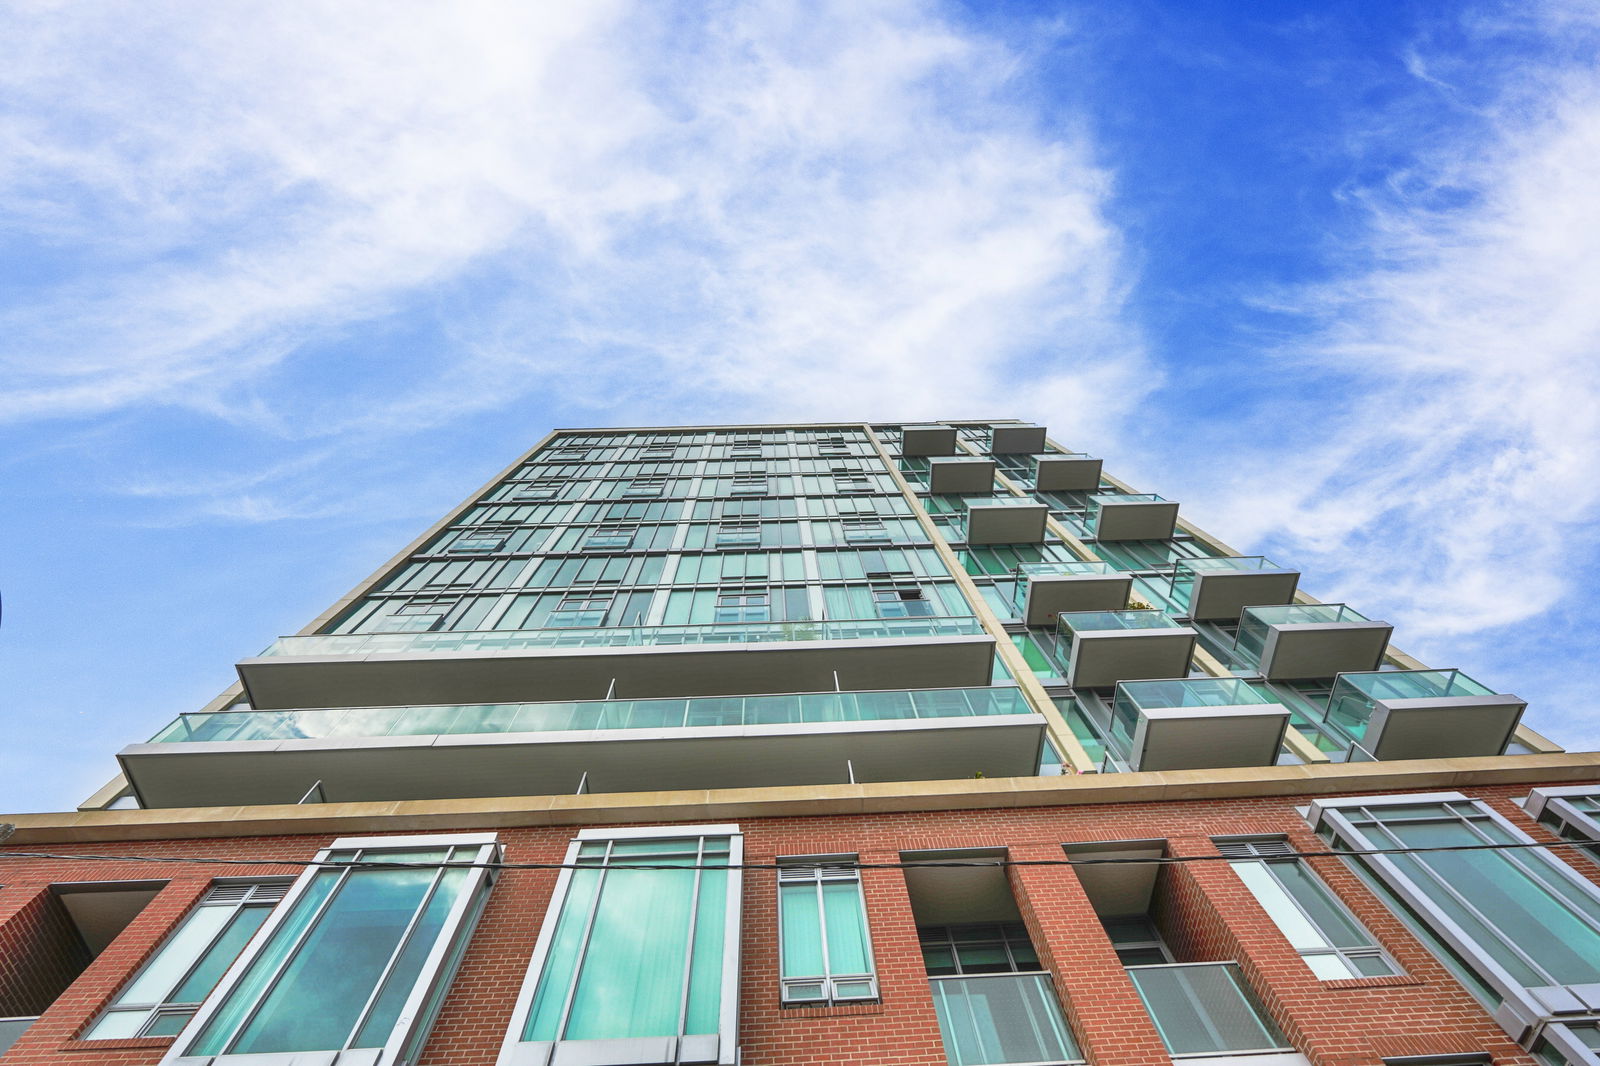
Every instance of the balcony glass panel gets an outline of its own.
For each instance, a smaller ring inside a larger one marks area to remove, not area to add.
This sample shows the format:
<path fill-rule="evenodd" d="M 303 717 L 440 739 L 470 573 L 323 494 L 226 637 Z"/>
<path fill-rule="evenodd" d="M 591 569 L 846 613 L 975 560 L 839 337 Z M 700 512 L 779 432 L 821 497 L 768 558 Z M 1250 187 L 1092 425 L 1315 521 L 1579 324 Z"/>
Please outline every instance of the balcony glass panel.
<path fill-rule="evenodd" d="M 1098 611 L 1061 613 L 1058 617 L 1058 632 L 1069 640 L 1074 633 L 1115 630 L 1181 629 L 1180 624 L 1162 612 L 1151 610 L 1129 610 L 1125 611 Z"/>
<path fill-rule="evenodd" d="M 1242 612 L 1236 643 L 1238 649 L 1249 654 L 1252 662 L 1259 662 L 1271 627 L 1284 625 L 1368 622 L 1370 618 L 1344 604 L 1291 604 L 1247 607 Z"/>
<path fill-rule="evenodd" d="M 1120 704 L 1125 701 L 1143 709 L 1149 709 L 1266 704 L 1274 702 L 1247 681 L 1234 678 L 1196 678 L 1121 682 L 1117 687 L 1116 702 Z"/>
<path fill-rule="evenodd" d="M 362 656 L 380 654 L 461 653 L 595 647 L 628 647 L 662 645 L 783 642 L 821 640 L 889 639 L 967 635 L 982 633 L 981 623 L 971 617 L 919 617 L 894 619 L 718 624 L 675 626 L 618 627 L 595 630 L 528 630 L 349 634 L 320 634 L 281 637 L 261 653 L 262 657 L 303 656 Z"/>
<path fill-rule="evenodd" d="M 200 743 L 428 735 L 447 735 L 794 724 L 814 724 L 1031 714 L 1031 709 L 1018 689 L 1010 688 L 955 689 L 521 704 L 422 706 L 274 711 L 233 711 L 183 715 L 151 739 L 151 743 Z"/>
<path fill-rule="evenodd" d="M 1172 1055 L 1202 1055 L 1290 1049 L 1282 1033 L 1254 1000 L 1233 962 L 1129 967 L 1127 971 Z"/>
<path fill-rule="evenodd" d="M 1493 690 L 1456 670 L 1419 670 L 1415 671 L 1380 671 L 1342 674 L 1336 680 L 1329 701 L 1325 721 L 1357 741 L 1363 740 L 1378 701 L 1406 699 L 1445 698 L 1493 695 Z"/>
<path fill-rule="evenodd" d="M 1166 502 L 1164 498 L 1154 494 L 1131 494 L 1118 493 L 1114 494 L 1095 494 L 1088 497 L 1091 512 L 1096 512 L 1107 504 Z"/>
<path fill-rule="evenodd" d="M 990 1064 L 1051 1064 L 1083 1061 L 1067 1027 L 1047 974 L 1002 974 L 937 978 L 930 981 L 949 1066 L 986 1066 Z"/>
<path fill-rule="evenodd" d="M 1119 573 L 1116 567 L 1107 562 L 1099 560 L 1085 561 L 1019 563 L 1015 571 L 1019 576 L 1030 577 L 1105 575 L 1111 575 Z"/>

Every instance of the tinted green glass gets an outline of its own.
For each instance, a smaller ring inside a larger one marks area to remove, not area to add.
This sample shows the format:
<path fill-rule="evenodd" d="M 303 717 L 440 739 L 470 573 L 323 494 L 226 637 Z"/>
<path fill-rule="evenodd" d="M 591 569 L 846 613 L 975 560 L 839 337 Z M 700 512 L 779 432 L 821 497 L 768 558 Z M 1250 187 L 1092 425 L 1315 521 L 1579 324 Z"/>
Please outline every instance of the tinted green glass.
<path fill-rule="evenodd" d="M 198 1003 L 215 985 L 249 940 L 264 922 L 271 910 L 270 906 L 260 905 L 233 909 L 233 919 L 180 986 L 168 997 L 173 1003 Z"/>
<path fill-rule="evenodd" d="M 835 974 L 866 973 L 870 968 L 870 952 L 865 916 L 862 910 L 860 889 L 856 882 L 825 882 L 822 887 L 823 907 L 826 918 L 830 970 Z"/>
<path fill-rule="evenodd" d="M 780 887 L 780 905 L 782 925 L 782 977 L 821 976 L 824 972 L 820 918 L 816 897 L 816 887 L 813 882 L 798 883 Z"/>
<path fill-rule="evenodd" d="M 445 871 L 387 978 L 381 993 L 351 1046 L 360 1048 L 381 1047 L 387 1042 L 402 1007 L 413 990 L 426 959 L 435 946 L 446 919 L 469 875 L 467 870 L 458 868 Z"/>

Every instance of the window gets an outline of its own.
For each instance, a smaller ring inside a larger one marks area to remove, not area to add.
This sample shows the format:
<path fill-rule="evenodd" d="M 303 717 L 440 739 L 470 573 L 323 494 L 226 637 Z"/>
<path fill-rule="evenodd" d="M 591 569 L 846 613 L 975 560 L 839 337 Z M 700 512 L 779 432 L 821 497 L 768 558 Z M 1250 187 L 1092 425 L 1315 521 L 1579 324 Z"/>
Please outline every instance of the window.
<path fill-rule="evenodd" d="M 541 1066 L 557 1056 L 595 1066 L 660 1063 L 732 1065 L 736 1060 L 740 871 L 742 838 L 736 825 L 582 830 L 567 851 L 564 868 L 544 920 L 499 1062 L 500 1066 Z"/>
<path fill-rule="evenodd" d="M 1315 974 L 1325 980 L 1394 975 L 1400 972 L 1361 924 L 1348 911 L 1312 870 L 1289 854 L 1290 845 L 1284 840 L 1217 841 L 1220 852 L 1232 860 L 1231 866 Z"/>
<path fill-rule="evenodd" d="M 459 603 L 459 597 L 418 597 L 400 604 L 389 618 L 383 621 L 384 632 L 427 632 L 439 629 L 447 616 Z"/>
<path fill-rule="evenodd" d="M 769 485 L 767 479 L 763 477 L 740 477 L 733 478 L 731 494 L 735 496 L 766 496 L 769 492 Z"/>
<path fill-rule="evenodd" d="M 565 483 L 562 479 L 552 478 L 542 478 L 533 482 L 515 486 L 511 494 L 512 499 L 523 501 L 541 501 L 557 499 Z"/>
<path fill-rule="evenodd" d="M 613 600 L 613 594 L 571 594 L 563 597 L 548 617 L 546 625 L 552 628 L 578 628 L 603 626 Z"/>
<path fill-rule="evenodd" d="M 1355 860 L 1375 876 L 1395 909 L 1415 917 L 1436 938 L 1441 956 L 1466 968 L 1467 983 L 1497 1006 L 1496 1017 L 1518 1040 L 1554 1021 L 1564 1002 L 1582 1002 L 1583 986 L 1600 985 L 1600 890 L 1547 849 L 1402 851 L 1413 848 L 1449 848 L 1533 842 L 1485 804 L 1458 793 L 1318 800 L 1309 807 L 1311 824 L 1339 846 L 1375 852 Z"/>
<path fill-rule="evenodd" d="M 761 542 L 761 532 L 758 524 L 723 524 L 716 529 L 715 546 L 721 548 L 759 547 Z"/>
<path fill-rule="evenodd" d="M 843 539 L 848 543 L 876 543 L 889 541 L 889 533 L 883 522 L 876 519 L 845 519 L 842 523 Z"/>
<path fill-rule="evenodd" d="M 600 550 L 625 550 L 631 546 L 637 526 L 601 526 L 591 531 L 582 543 L 582 549 L 587 551 Z"/>
<path fill-rule="evenodd" d="M 453 553 L 491 553 L 501 550 L 506 543 L 507 537 L 503 532 L 490 530 L 469 531 L 460 536 L 448 549 Z"/>
<path fill-rule="evenodd" d="M 289 882 L 219 884 L 212 887 L 81 1038 L 91 1040 L 175 1035 L 183 1029 L 207 995 L 289 889 Z"/>
<path fill-rule="evenodd" d="M 934 614 L 933 606 L 926 598 L 922 589 L 914 586 L 908 587 L 903 586 L 891 588 L 873 588 L 873 597 L 878 616 L 884 618 L 929 617 Z"/>
<path fill-rule="evenodd" d="M 835 492 L 857 494 L 864 493 L 871 493 L 874 489 L 873 483 L 866 475 L 858 473 L 849 474 L 834 474 L 834 480 Z"/>
<path fill-rule="evenodd" d="M 720 623 L 768 622 L 771 618 L 771 594 L 765 590 L 746 590 L 719 593 L 715 605 L 713 622 Z"/>
<path fill-rule="evenodd" d="M 1567 840 L 1596 842 L 1596 847 L 1584 849 L 1600 859 L 1600 785 L 1581 785 L 1533 789 L 1522 804 L 1528 814 Z"/>
<path fill-rule="evenodd" d="M 782 1001 L 786 1003 L 811 1004 L 873 1000 L 878 994 L 859 872 L 851 865 L 782 860 L 778 875 Z M 854 855 L 843 860 L 853 864 Z"/>
<path fill-rule="evenodd" d="M 968 975 L 1041 971 L 1042 967 L 1024 925 L 1019 922 L 953 926 L 922 927 L 918 930 L 926 971 L 931 976 Z"/>
<path fill-rule="evenodd" d="M 659 497 L 665 492 L 667 483 L 665 478 L 652 478 L 637 478 L 625 485 L 622 495 L 629 497 Z"/>
<path fill-rule="evenodd" d="M 354 1057 L 365 1066 L 413 1061 L 430 1028 L 483 903 L 491 880 L 487 864 L 498 861 L 501 852 L 493 834 L 338 839 L 316 856 L 316 865 L 301 875 L 241 958 L 227 973 L 166 1057 L 166 1062 L 309 1052 L 364 1052 Z"/>

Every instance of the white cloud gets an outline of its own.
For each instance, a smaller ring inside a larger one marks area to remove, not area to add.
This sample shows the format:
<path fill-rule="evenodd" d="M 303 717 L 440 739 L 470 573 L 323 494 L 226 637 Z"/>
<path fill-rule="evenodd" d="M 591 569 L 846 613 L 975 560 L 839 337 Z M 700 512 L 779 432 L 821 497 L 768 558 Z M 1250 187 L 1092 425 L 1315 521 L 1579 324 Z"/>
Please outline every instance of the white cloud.
<path fill-rule="evenodd" d="M 1123 285 L 1117 235 L 1101 215 L 1109 183 L 1079 136 L 1052 136 L 1008 80 L 1018 61 L 1005 47 L 944 22 L 933 6 L 912 0 L 818 5 L 774 2 L 714 10 L 646 4 L 151 4 L 11 7 L 0 19 L 0 93 L 14 102 L 0 118 L 0 194 L 20 241 L 66 262 L 61 275 L 0 312 L 0 420 L 75 417 L 160 404 L 181 404 L 285 435 L 395 432 L 517 402 L 544 389 L 601 420 L 698 415 L 757 417 L 1013 411 L 1011 364 L 1046 346 L 1085 353 L 1057 363 L 1029 398 L 1030 411 L 1094 410 L 1077 431 L 1110 434 L 1123 408 L 1073 401 L 1114 382 L 1130 407 L 1153 378 L 1120 315 Z M 394 384 L 351 399 L 292 378 L 296 358 L 337 336 L 403 315 L 431 297 L 442 302 L 425 316 L 448 323 L 436 353 L 375 369 Z"/>
<path fill-rule="evenodd" d="M 1366 239 L 1335 279 L 1282 298 L 1277 309 L 1317 323 L 1310 336 L 1275 353 L 1261 375 L 1314 373 L 1316 384 L 1270 422 L 1252 424 L 1255 450 L 1233 467 L 1226 503 L 1214 509 L 1218 527 L 1253 543 L 1267 543 L 1318 575 L 1317 591 L 1383 608 L 1415 638 L 1481 631 L 1539 614 L 1578 589 L 1577 575 L 1593 560 L 1592 525 L 1600 506 L 1600 298 L 1600 78 L 1579 42 L 1596 40 L 1595 17 L 1580 25 L 1565 8 L 1561 32 L 1574 35 L 1571 53 L 1530 55 L 1529 29 L 1549 32 L 1550 24 L 1475 24 L 1472 56 L 1409 55 L 1405 60 L 1424 93 L 1450 94 L 1484 73 L 1470 68 L 1485 55 L 1502 57 L 1504 66 L 1444 134 L 1387 116 L 1390 153 L 1421 145 L 1418 157 L 1354 194 L 1352 206 L 1364 213 Z"/>

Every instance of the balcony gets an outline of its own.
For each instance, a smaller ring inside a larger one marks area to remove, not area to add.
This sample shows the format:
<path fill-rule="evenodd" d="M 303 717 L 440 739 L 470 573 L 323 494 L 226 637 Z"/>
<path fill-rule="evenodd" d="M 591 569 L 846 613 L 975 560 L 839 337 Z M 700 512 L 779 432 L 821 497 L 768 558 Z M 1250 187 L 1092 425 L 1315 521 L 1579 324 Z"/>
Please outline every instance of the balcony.
<path fill-rule="evenodd" d="M 930 460 L 929 481 L 929 492 L 936 494 L 981 494 L 993 491 L 996 466 L 994 460 L 967 456 L 937 457 Z"/>
<path fill-rule="evenodd" d="M 995 497 L 969 500 L 967 508 L 965 540 L 968 545 L 1043 543 L 1049 508 L 1026 497 Z"/>
<path fill-rule="evenodd" d="M 1020 565 L 1015 572 L 1023 599 L 1022 605 L 1024 622 L 1030 626 L 1049 626 L 1054 624 L 1056 616 L 1064 612 L 1101 611 L 1120 611 L 1127 607 L 1132 578 L 1103 561 L 1029 563 Z"/>
<path fill-rule="evenodd" d="M 1035 485 L 1040 492 L 1060 492 L 1064 491 L 1095 492 L 1099 487 L 1103 461 L 1083 453 L 1050 453 L 1038 456 Z"/>
<path fill-rule="evenodd" d="M 949 1066 L 998 1066 L 1002 1064 L 1064 1064 L 1084 1061 L 1066 1024 L 1048 973 L 999 973 L 990 975 L 935 977 L 929 980 Z"/>
<path fill-rule="evenodd" d="M 1035 425 L 998 425 L 992 428 L 991 446 L 990 450 L 992 454 L 1031 454 L 1044 452 L 1046 445 L 1046 428 Z"/>
<path fill-rule="evenodd" d="M 1331 677 L 1341 673 L 1378 670 L 1393 629 L 1388 623 L 1371 620 L 1344 604 L 1292 604 L 1277 606 L 1249 606 L 1242 611 L 1235 648 L 1269 680 L 1289 680 Z"/>
<path fill-rule="evenodd" d="M 1201 963 L 1133 966 L 1126 969 L 1170 1053 L 1174 1056 L 1220 1056 L 1279 1051 L 1293 1058 L 1289 1061 L 1303 1062 L 1249 990 L 1235 962 L 1209 962 Z"/>
<path fill-rule="evenodd" d="M 1110 541 L 1135 540 L 1163 540 L 1171 537 L 1176 527 L 1178 504 L 1153 494 L 1097 494 L 1089 497 L 1088 526 L 1095 540 Z"/>
<path fill-rule="evenodd" d="M 182 715 L 149 742 L 126 747 L 118 756 L 144 807 L 296 802 L 319 780 L 329 801 L 422 799 L 601 792 L 755 787 L 849 781 L 886 781 L 1031 775 L 1035 769 L 1045 723 L 1015 687 L 792 694 L 705 698 L 237 711 Z"/>
<path fill-rule="evenodd" d="M 1499 694 L 1455 669 L 1344 673 L 1335 678 L 1325 722 L 1355 741 L 1351 760 L 1465 757 L 1502 754 L 1516 729 L 1527 703 L 1513 695 Z"/>
<path fill-rule="evenodd" d="M 961 687 L 987 684 L 994 642 L 974 617 L 915 617 L 846 621 L 720 624 L 685 626 L 287 636 L 236 667 L 252 705 L 260 709 L 591 699 L 602 697 L 706 696 L 758 692 L 809 692 L 842 689 Z"/>
<path fill-rule="evenodd" d="M 953 427 L 945 425 L 922 425 L 918 426 L 907 426 L 902 429 L 901 455 L 905 457 L 934 456 L 944 456 L 955 455 L 957 448 L 957 431 Z"/>
<path fill-rule="evenodd" d="M 1114 739 L 1129 752 L 1128 764 L 1132 770 L 1171 770 L 1274 765 L 1289 721 L 1289 709 L 1272 701 L 1247 682 L 1234 678 L 1200 678 L 1196 679 L 1131 681 L 1118 683 L 1113 700 L 1111 728 Z"/>
<path fill-rule="evenodd" d="M 1200 620 L 1230 620 L 1239 618 L 1246 606 L 1289 604 L 1293 599 L 1300 573 L 1282 567 L 1261 556 L 1236 557 L 1184 559 L 1176 564 L 1170 584 L 1170 598 L 1175 612 Z"/>
<path fill-rule="evenodd" d="M 1181 625 L 1158 610 L 1120 610 L 1064 613 L 1057 616 L 1057 642 L 1067 656 L 1066 680 L 1073 688 L 1104 688 L 1125 680 L 1187 677 L 1197 636 L 1195 630 Z"/>

